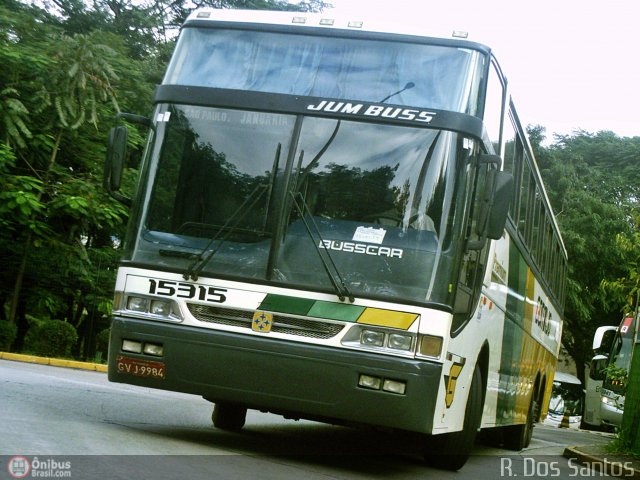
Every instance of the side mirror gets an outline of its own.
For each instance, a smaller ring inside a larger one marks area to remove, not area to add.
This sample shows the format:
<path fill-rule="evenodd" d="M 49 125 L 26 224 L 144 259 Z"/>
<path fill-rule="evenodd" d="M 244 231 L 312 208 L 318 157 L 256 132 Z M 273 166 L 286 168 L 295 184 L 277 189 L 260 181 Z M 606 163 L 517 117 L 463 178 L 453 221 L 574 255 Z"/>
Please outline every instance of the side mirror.
<path fill-rule="evenodd" d="M 511 201 L 513 197 L 514 181 L 512 174 L 505 172 L 496 172 L 494 180 L 492 205 L 491 205 L 488 220 L 487 218 L 486 236 L 491 239 L 498 239 L 502 237 L 508 214 Z"/>
<path fill-rule="evenodd" d="M 113 198 L 130 207 L 132 203 L 131 199 L 119 193 L 123 172 L 127 155 L 128 133 L 127 127 L 122 125 L 117 125 L 110 130 L 108 138 L 107 152 L 105 162 L 103 180 L 103 187 Z M 149 118 L 138 115 L 121 112 L 116 115 L 116 122 L 123 119 L 131 123 L 136 123 L 153 129 L 154 128 Z"/>
<path fill-rule="evenodd" d="M 103 182 L 104 188 L 110 193 L 118 191 L 120 187 L 127 149 L 128 131 L 125 126 L 116 126 L 110 130 L 108 138 L 107 155 L 105 163 Z"/>
<path fill-rule="evenodd" d="M 496 169 L 492 169 L 487 172 L 484 189 L 480 201 L 480 211 L 477 226 L 479 239 L 468 243 L 467 249 L 475 250 L 479 250 L 483 248 L 487 239 L 498 239 L 502 237 L 508 214 L 510 203 L 513 196 L 514 183 L 512 173 L 498 171 L 502 161 L 499 155 L 483 154 L 478 157 L 478 165 L 495 165 Z"/>
<path fill-rule="evenodd" d="M 596 331 L 594 335 L 592 347 L 593 350 L 596 351 L 600 350 L 602 347 L 604 338 L 607 333 L 616 331 L 618 327 L 612 326 L 600 326 Z"/>

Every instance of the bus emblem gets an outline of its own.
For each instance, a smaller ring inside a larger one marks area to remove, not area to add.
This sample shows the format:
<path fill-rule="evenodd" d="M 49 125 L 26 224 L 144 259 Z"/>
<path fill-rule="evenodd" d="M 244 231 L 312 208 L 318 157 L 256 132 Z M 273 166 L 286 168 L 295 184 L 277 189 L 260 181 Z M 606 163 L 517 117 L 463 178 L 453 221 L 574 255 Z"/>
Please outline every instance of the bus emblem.
<path fill-rule="evenodd" d="M 266 312 L 256 311 L 253 316 L 252 325 L 252 330 L 257 332 L 266 333 L 270 332 L 273 324 L 273 318 L 272 314 Z"/>

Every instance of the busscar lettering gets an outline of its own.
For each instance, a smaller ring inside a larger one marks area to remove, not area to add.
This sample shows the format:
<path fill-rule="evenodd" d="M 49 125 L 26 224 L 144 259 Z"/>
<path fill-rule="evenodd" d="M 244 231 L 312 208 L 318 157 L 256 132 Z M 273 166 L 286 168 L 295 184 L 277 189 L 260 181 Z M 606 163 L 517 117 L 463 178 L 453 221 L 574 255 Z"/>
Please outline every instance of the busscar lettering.
<path fill-rule="evenodd" d="M 305 108 L 309 111 L 314 111 L 330 113 L 338 113 L 352 115 L 361 115 L 369 117 L 376 117 L 418 122 L 425 123 L 430 123 L 436 114 L 435 112 L 408 108 L 395 107 L 384 105 L 369 105 L 365 107 L 366 104 L 323 100 L 316 104 L 310 104 Z"/>
<path fill-rule="evenodd" d="M 550 335 L 551 331 L 552 314 L 546 304 L 539 295 L 536 307 L 534 320 L 536 325 L 547 335 Z"/>
<path fill-rule="evenodd" d="M 404 253 L 402 249 L 350 242 L 337 241 L 333 240 L 322 240 L 319 244 L 319 248 L 324 248 L 328 250 L 343 251 L 341 252 L 363 254 L 373 256 L 382 256 L 390 258 L 402 258 Z"/>

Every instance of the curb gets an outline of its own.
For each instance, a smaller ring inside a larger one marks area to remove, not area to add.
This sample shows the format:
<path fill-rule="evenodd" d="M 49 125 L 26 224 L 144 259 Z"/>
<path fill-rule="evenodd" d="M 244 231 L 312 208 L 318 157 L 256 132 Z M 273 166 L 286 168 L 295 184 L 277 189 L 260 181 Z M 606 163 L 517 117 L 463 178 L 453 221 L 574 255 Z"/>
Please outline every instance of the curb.
<path fill-rule="evenodd" d="M 4 352 L 0 352 L 0 359 L 45 365 L 68 368 L 80 369 L 105 373 L 107 372 L 107 365 L 78 361 L 44 357 L 40 357 L 32 355 L 27 355 Z"/>
<path fill-rule="evenodd" d="M 612 460 L 608 459 L 603 455 L 596 455 L 585 453 L 579 450 L 580 447 L 566 447 L 563 453 L 564 458 L 574 459 L 578 462 L 592 466 L 596 466 L 593 473 L 602 476 L 606 474 L 612 476 L 631 479 L 640 479 L 640 469 L 633 467 L 630 463 L 623 460 Z"/>

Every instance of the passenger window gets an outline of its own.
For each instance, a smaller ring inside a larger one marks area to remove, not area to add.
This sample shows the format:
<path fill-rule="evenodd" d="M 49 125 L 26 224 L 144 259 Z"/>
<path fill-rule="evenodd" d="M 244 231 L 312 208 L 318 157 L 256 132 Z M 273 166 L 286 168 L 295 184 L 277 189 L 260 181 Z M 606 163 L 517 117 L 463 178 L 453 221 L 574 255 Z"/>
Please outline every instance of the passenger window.
<path fill-rule="evenodd" d="M 503 106 L 504 90 L 502 82 L 494 64 L 492 63 L 489 76 L 486 95 L 485 109 L 483 119 L 490 140 L 496 154 L 500 153 L 500 138 L 503 110 Z"/>

